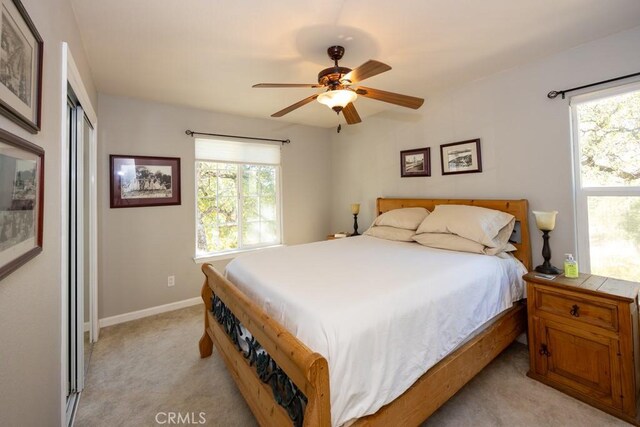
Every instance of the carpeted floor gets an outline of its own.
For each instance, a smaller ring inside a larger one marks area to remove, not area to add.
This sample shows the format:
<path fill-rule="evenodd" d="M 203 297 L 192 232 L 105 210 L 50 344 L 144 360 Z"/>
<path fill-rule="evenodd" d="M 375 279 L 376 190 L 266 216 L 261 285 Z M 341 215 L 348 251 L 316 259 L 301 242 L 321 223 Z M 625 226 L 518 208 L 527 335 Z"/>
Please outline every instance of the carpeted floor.
<path fill-rule="evenodd" d="M 81 398 L 75 425 L 79 427 L 177 425 L 169 423 L 170 413 L 178 413 L 196 425 L 224 426 L 256 426 L 256 422 L 216 352 L 208 359 L 200 359 L 197 344 L 202 332 L 202 306 L 197 306 L 102 329 L 99 341 L 94 345 L 85 390 Z M 623 426 L 627 424 L 527 377 L 528 355 L 525 345 L 515 343 L 511 346 L 429 419 L 422 427 L 499 426 Z"/>

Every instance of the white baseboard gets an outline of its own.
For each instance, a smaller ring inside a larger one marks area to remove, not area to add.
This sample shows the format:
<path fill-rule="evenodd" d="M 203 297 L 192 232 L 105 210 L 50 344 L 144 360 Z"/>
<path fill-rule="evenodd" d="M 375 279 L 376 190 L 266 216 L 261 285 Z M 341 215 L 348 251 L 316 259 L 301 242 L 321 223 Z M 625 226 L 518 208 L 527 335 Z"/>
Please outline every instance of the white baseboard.
<path fill-rule="evenodd" d="M 201 297 L 196 297 L 184 300 L 136 311 L 100 319 L 99 324 L 101 328 L 118 324 L 154 315 L 192 306 L 197 305 L 203 302 Z"/>
<path fill-rule="evenodd" d="M 84 332 L 89 332 L 90 330 L 90 322 L 85 322 L 84 325 Z"/>

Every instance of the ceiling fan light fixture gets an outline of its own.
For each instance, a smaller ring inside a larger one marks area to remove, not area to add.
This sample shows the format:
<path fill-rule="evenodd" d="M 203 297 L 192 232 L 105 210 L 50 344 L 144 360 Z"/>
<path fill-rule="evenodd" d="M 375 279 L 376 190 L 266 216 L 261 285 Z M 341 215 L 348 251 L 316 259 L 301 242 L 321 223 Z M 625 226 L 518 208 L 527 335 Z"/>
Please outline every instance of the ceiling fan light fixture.
<path fill-rule="evenodd" d="M 321 94 L 317 96 L 317 101 L 327 106 L 335 111 L 339 112 L 350 103 L 357 99 L 357 95 L 354 91 L 345 89 L 337 89 L 335 90 L 330 90 Z"/>

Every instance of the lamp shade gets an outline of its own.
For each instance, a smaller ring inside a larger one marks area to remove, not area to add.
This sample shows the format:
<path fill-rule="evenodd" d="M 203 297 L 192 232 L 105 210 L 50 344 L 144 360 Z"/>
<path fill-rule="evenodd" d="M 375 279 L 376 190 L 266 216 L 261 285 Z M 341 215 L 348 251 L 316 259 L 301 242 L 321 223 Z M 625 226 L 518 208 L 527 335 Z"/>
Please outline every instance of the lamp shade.
<path fill-rule="evenodd" d="M 544 231 L 552 231 L 555 227 L 555 222 L 558 211 L 533 211 L 536 220 L 536 224 L 539 230 Z"/>
<path fill-rule="evenodd" d="M 330 108 L 339 111 L 350 103 L 357 99 L 357 94 L 351 90 L 341 89 L 327 91 L 321 94 L 317 97 L 317 101 L 322 104 L 326 105 Z"/>
<path fill-rule="evenodd" d="M 351 210 L 352 214 L 358 214 L 360 209 L 360 204 L 351 204 Z"/>

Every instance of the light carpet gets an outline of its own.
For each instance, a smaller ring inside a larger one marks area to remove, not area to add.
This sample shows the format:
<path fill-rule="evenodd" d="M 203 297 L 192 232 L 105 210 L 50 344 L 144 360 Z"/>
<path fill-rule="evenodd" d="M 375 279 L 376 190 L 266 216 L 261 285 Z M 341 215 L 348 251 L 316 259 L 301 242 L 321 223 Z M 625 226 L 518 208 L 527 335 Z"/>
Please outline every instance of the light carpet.
<path fill-rule="evenodd" d="M 187 416 L 189 421 L 178 425 L 199 425 L 222 426 L 256 426 L 256 422 L 215 349 L 213 355 L 206 359 L 200 359 L 197 344 L 202 332 L 203 306 L 195 306 L 102 329 L 99 340 L 93 347 L 85 389 L 81 397 L 75 425 L 79 427 L 176 425 L 168 422 L 172 412 L 176 421 L 179 413 L 184 421 Z M 495 426 L 628 426 L 626 423 L 527 377 L 528 353 L 525 345 L 514 343 L 424 423 L 423 427 Z"/>

